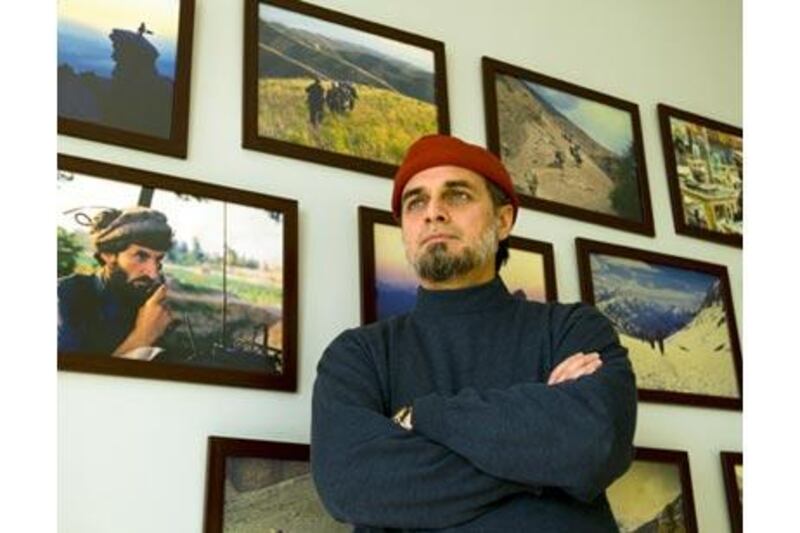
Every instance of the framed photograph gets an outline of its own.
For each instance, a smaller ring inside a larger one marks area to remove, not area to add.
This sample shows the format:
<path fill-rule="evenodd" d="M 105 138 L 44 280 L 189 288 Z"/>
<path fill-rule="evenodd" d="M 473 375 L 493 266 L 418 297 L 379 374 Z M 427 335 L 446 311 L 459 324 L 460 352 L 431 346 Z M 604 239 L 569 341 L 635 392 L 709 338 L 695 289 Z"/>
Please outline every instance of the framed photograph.
<path fill-rule="evenodd" d="M 522 206 L 555 214 L 650 236 L 655 234 L 654 230 L 638 106 L 634 103 L 483 56 L 482 63 L 486 124 L 488 148 L 502 160 L 510 174 Z"/>
<path fill-rule="evenodd" d="M 359 211 L 359 232 L 361 275 L 362 315 L 362 325 L 410 311 L 414 306 L 416 300 L 418 281 L 412 266 L 406 260 L 400 227 L 390 212 L 360 206 Z M 509 260 L 500 270 L 500 276 L 510 292 L 519 297 L 542 302 L 557 300 L 557 293 L 553 248 L 550 243 L 510 236 Z"/>
<path fill-rule="evenodd" d="M 190 74 L 192 51 L 194 0 L 70 0 L 58 2 L 58 133 L 181 158 L 187 156 L 187 142 Z"/>
<path fill-rule="evenodd" d="M 295 0 L 247 0 L 245 14 L 243 147 L 386 177 L 393 176 L 407 149 L 417 138 L 428 134 L 449 134 L 449 124 L 444 43 Z"/>
<path fill-rule="evenodd" d="M 607 489 L 606 494 L 613 513 L 621 533 L 641 533 L 654 531 L 696 533 L 698 532 L 688 454 L 684 451 L 677 451 L 636 447 L 633 463 L 628 471 Z"/>
<path fill-rule="evenodd" d="M 292 391 L 297 388 L 297 202 L 59 154 L 57 183 L 58 303 L 58 368 L 64 370 Z"/>
<path fill-rule="evenodd" d="M 658 112 L 675 229 L 677 233 L 741 248 L 743 241 L 743 129 L 729 125 L 663 104 L 658 104 Z"/>
<path fill-rule="evenodd" d="M 640 400 L 742 410 L 742 360 L 727 268 L 719 265 L 578 238 L 576 244 L 582 300 L 595 306 L 609 318 L 616 328 L 621 344 L 628 349 L 635 374 Z"/>
<path fill-rule="evenodd" d="M 739 452 L 722 451 L 721 458 L 723 476 L 726 492 L 727 505 L 731 524 L 731 530 L 735 533 L 741 533 L 743 530 L 743 454 Z"/>
<path fill-rule="evenodd" d="M 352 526 L 335 521 L 324 508 L 317 493 L 311 476 L 309 459 L 310 445 L 209 436 L 204 533 L 282 533 L 298 532 L 343 533 L 352 531 Z"/>

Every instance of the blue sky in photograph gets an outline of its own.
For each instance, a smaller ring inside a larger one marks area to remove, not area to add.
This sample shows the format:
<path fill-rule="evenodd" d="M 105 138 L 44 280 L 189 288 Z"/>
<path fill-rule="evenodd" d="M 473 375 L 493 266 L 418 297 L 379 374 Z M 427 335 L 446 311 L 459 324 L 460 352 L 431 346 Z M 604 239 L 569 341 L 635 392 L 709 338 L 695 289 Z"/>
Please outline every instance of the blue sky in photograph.
<path fill-rule="evenodd" d="M 110 77 L 114 66 L 112 58 L 112 44 L 109 37 L 113 29 L 136 31 L 142 21 L 146 27 L 154 33 L 145 37 L 160 52 L 155 66 L 161 75 L 174 79 L 178 31 L 179 0 L 138 0 L 134 2 L 119 0 L 63 0 L 58 3 L 58 64 L 68 63 L 78 72 L 91 72 L 104 77 Z"/>
<path fill-rule="evenodd" d="M 406 62 L 428 73 L 434 73 L 434 59 L 431 51 L 406 44 L 369 33 L 319 19 L 261 3 L 259 11 L 260 18 L 266 22 L 276 22 L 292 28 L 301 29 L 333 39 L 366 47 L 381 55 Z"/>
<path fill-rule="evenodd" d="M 596 293 L 603 290 L 623 293 L 630 296 L 635 296 L 650 301 L 694 311 L 701 305 L 708 291 L 717 278 L 711 275 L 695 271 L 647 263 L 640 261 L 595 253 L 591 255 L 591 269 Z"/>
<path fill-rule="evenodd" d="M 525 81 L 526 85 L 547 102 L 588 134 L 597 142 L 621 156 L 632 143 L 632 125 L 629 113 L 604 104 L 572 95 L 568 93 L 531 82 Z"/>

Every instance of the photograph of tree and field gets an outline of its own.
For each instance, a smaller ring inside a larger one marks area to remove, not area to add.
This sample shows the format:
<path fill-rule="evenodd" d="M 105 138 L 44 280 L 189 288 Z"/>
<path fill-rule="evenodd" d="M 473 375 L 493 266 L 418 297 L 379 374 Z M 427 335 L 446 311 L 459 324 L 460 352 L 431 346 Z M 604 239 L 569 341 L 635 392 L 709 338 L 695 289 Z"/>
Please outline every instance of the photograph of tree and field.
<path fill-rule="evenodd" d="M 176 76 L 176 57 L 181 1 L 175 0 L 58 0 L 58 116 L 164 139 L 171 137 L 173 96 Z"/>
<path fill-rule="evenodd" d="M 433 51 L 262 2 L 258 10 L 258 91 L 257 128 L 258 136 L 330 152 L 393 165 L 399 164 L 408 146 L 418 137 L 438 131 Z"/>
<path fill-rule="evenodd" d="M 630 225 L 647 224 L 649 215 L 642 200 L 645 171 L 638 163 L 636 137 L 632 113 L 628 110 L 580 96 L 552 86 L 495 70 L 494 61 L 485 58 L 484 68 L 496 100 L 493 104 L 497 123 L 498 153 L 511 174 L 514 185 L 524 204 L 527 198 L 545 201 L 621 220 Z"/>
<path fill-rule="evenodd" d="M 689 525 L 695 522 L 693 517 L 687 517 L 687 512 L 694 513 L 691 509 L 687 510 L 687 503 L 682 487 L 680 465 L 676 463 L 636 459 L 627 472 L 607 489 L 606 493 L 620 533 L 691 533 L 695 530 Z"/>
<path fill-rule="evenodd" d="M 147 189 L 138 185 L 66 171 L 58 171 L 58 277 L 97 273 L 99 268 L 90 239 L 89 226 L 92 216 L 105 209 L 147 206 L 164 214 L 173 232 L 172 246 L 165 255 L 162 272 L 167 290 L 166 303 L 176 320 L 158 342 L 154 361 L 265 372 L 279 375 L 284 369 L 283 339 L 284 276 L 283 265 L 283 213 L 160 189 Z"/>
<path fill-rule="evenodd" d="M 589 253 L 594 303 L 613 323 L 619 335 L 621 344 L 628 349 L 639 389 L 695 394 L 731 399 L 741 398 L 732 335 L 733 326 L 729 324 L 726 294 L 728 290 L 719 276 L 706 272 L 601 253 Z"/>

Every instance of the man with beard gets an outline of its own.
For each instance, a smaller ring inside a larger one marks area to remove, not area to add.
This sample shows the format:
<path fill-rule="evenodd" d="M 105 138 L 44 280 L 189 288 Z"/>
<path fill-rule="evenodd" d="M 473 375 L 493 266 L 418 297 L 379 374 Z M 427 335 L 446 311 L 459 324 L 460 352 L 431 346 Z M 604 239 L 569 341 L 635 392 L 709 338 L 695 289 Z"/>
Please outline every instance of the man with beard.
<path fill-rule="evenodd" d="M 144 207 L 135 207 L 124 210 L 112 209 L 103 210 L 92 219 L 90 236 L 100 268 L 93 274 L 73 274 L 58 280 L 58 348 L 60 352 L 105 355 L 126 358 L 150 360 L 158 351 L 142 349 L 152 347 L 164 333 L 172 321 L 172 317 L 165 303 L 167 289 L 161 274 L 162 260 L 172 244 L 172 230 L 162 212 Z"/>
<path fill-rule="evenodd" d="M 636 386 L 630 363 L 609 321 L 593 307 L 583 304 L 538 303 L 511 296 L 497 273 L 508 254 L 508 239 L 519 204 L 510 177 L 500 161 L 486 150 L 446 135 L 424 136 L 410 148 L 394 179 L 392 211 L 401 224 L 405 253 L 420 279 L 416 303 L 412 312 L 342 333 L 330 344 L 319 362 L 312 400 L 311 466 L 318 493 L 333 517 L 356 526 L 356 531 L 432 530 L 473 532 L 542 531 L 617 532 L 604 490 L 631 465 L 636 414 Z"/>

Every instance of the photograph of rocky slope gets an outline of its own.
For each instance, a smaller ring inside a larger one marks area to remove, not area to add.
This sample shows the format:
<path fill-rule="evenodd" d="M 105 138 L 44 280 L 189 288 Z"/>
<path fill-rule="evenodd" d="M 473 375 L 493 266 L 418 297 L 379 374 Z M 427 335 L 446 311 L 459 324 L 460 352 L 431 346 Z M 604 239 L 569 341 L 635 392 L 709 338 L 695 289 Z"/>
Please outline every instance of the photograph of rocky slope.
<path fill-rule="evenodd" d="M 524 195 L 638 222 L 644 220 L 638 181 L 639 174 L 633 145 L 634 139 L 631 117 L 628 112 L 540 84 L 509 75 L 498 74 L 495 79 L 501 157 L 508 168 L 518 192 Z"/>

